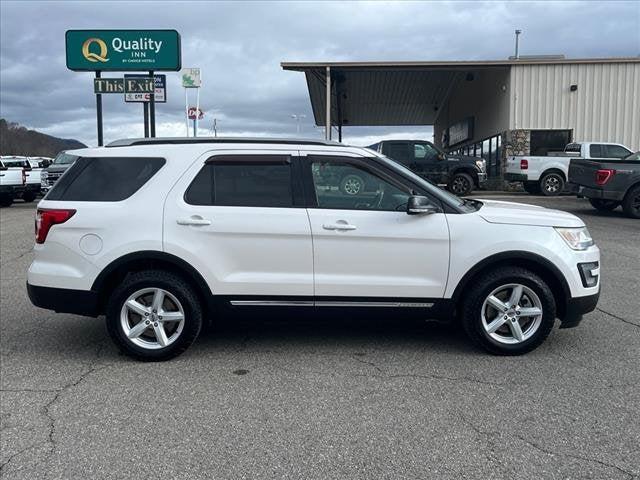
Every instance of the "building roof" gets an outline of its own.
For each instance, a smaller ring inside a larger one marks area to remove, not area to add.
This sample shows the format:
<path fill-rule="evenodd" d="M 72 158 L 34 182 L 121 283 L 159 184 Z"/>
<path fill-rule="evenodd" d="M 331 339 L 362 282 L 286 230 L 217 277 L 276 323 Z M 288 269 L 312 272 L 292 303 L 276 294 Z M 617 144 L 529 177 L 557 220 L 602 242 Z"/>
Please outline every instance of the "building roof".
<path fill-rule="evenodd" d="M 431 125 L 435 123 L 440 106 L 444 105 L 455 83 L 470 73 L 482 69 L 502 69 L 506 71 L 514 65 L 589 64 L 640 63 L 640 57 L 573 59 L 560 58 L 556 55 L 515 59 L 475 61 L 404 61 L 382 62 L 281 62 L 283 70 L 299 71 L 305 74 L 316 125 L 325 126 L 326 84 L 326 67 L 330 67 L 332 74 L 332 124 L 350 126 Z"/>

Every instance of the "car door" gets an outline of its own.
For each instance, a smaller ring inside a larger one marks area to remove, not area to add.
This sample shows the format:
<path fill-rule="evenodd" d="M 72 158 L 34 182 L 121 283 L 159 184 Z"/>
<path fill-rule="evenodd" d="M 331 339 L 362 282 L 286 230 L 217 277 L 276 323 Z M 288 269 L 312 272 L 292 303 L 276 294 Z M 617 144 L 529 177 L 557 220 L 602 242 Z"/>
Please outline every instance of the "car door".
<path fill-rule="evenodd" d="M 423 177 L 435 183 L 447 183 L 447 161 L 440 158 L 440 152 L 428 142 L 414 142 L 413 148 L 415 156 L 415 164 L 419 166 L 414 171 Z"/>
<path fill-rule="evenodd" d="M 209 154 L 195 163 L 172 189 L 166 201 L 164 220 L 164 250 L 192 264 L 203 276 L 215 295 L 272 297 L 277 296 L 313 296 L 313 259 L 310 227 L 307 214 L 303 205 L 301 185 L 293 151 L 246 151 L 238 150 Z"/>
<path fill-rule="evenodd" d="M 413 189 L 402 183 L 402 179 L 372 158 L 314 154 L 307 156 L 304 163 L 305 187 L 314 248 L 314 278 L 316 302 L 328 297 L 363 299 L 374 297 L 378 300 L 389 299 L 418 299 L 439 298 L 443 296 L 448 274 L 449 254 L 449 233 L 445 214 L 409 215 L 405 212 L 407 201 Z M 346 172 L 351 175 L 357 174 L 363 181 L 364 188 L 355 195 L 341 189 L 341 175 Z M 442 211 L 439 203 L 433 198 L 434 206 Z"/>

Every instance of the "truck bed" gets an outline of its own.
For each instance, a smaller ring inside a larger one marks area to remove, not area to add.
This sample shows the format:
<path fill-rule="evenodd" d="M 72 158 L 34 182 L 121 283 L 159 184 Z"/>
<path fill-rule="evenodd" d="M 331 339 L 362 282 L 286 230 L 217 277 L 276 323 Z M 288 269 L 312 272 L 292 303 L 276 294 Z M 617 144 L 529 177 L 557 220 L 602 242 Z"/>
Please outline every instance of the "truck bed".
<path fill-rule="evenodd" d="M 630 187 L 640 180 L 640 160 L 600 160 L 572 159 L 569 166 L 569 182 L 578 186 L 578 194 L 590 198 L 599 198 L 603 199 L 621 201 Z M 600 184 L 597 180 L 597 171 L 602 171 L 600 178 Z"/>

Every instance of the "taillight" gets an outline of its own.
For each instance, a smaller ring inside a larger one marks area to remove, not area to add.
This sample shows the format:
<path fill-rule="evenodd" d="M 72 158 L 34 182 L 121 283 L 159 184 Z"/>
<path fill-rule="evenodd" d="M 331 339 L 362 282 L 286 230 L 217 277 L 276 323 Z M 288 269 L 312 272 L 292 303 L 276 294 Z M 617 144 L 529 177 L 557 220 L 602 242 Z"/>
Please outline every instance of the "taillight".
<path fill-rule="evenodd" d="M 35 225 L 35 231 L 36 243 L 40 244 L 44 243 L 51 227 L 54 225 L 63 223 L 70 219 L 77 211 L 73 209 L 38 209 L 36 214 Z"/>
<path fill-rule="evenodd" d="M 528 168 L 528 160 L 526 159 L 521 159 L 520 164 L 520 169 L 523 170 L 527 170 Z"/>
<path fill-rule="evenodd" d="M 600 169 L 596 171 L 596 175 L 595 178 L 596 184 L 601 186 L 604 185 L 615 175 L 616 171 L 615 169 Z"/>

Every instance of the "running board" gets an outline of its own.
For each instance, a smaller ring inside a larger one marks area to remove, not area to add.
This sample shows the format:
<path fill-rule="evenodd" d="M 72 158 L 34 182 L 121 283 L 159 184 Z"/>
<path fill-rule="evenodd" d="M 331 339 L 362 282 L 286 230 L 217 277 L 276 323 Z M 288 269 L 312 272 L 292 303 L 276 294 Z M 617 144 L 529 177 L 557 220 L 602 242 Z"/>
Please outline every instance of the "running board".
<path fill-rule="evenodd" d="M 405 302 L 395 301 L 397 302 L 382 301 L 378 302 L 374 301 L 367 301 L 365 302 L 359 301 L 293 301 L 259 300 L 233 300 L 229 302 L 234 306 L 299 306 L 334 307 L 356 307 L 367 308 L 371 307 L 404 308 L 430 308 L 435 304 L 431 302 Z"/>

